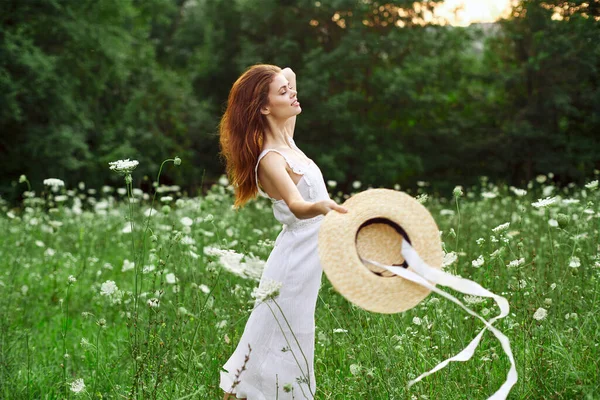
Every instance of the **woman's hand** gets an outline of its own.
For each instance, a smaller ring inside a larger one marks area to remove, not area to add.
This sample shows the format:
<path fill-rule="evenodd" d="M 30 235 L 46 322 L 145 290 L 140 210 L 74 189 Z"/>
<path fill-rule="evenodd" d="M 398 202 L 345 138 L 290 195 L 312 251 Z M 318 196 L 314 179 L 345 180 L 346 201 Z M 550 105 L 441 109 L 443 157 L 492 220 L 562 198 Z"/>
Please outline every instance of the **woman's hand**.
<path fill-rule="evenodd" d="M 339 211 L 337 212 L 343 213 L 347 213 L 348 209 L 345 207 L 339 205 L 334 201 L 330 199 L 329 200 L 325 200 L 321 201 L 315 203 L 315 207 L 319 210 L 321 214 L 325 215 L 332 210 Z"/>
<path fill-rule="evenodd" d="M 296 75 L 290 67 L 287 67 L 281 70 L 282 74 L 291 82 L 293 79 L 295 84 L 295 77 Z"/>

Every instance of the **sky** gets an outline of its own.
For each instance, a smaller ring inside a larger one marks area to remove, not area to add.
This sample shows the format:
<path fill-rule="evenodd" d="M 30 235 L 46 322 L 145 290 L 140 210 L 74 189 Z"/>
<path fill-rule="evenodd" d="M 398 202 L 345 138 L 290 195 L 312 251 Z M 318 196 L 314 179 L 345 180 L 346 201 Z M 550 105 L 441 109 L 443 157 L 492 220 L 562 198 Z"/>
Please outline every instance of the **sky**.
<path fill-rule="evenodd" d="M 433 17 L 438 17 L 447 18 L 451 25 L 460 26 L 467 26 L 472 23 L 479 22 L 492 22 L 502 17 L 506 17 L 510 12 L 512 0 L 445 0 L 435 11 Z M 433 16 L 425 16 L 425 21 L 429 20 Z"/>

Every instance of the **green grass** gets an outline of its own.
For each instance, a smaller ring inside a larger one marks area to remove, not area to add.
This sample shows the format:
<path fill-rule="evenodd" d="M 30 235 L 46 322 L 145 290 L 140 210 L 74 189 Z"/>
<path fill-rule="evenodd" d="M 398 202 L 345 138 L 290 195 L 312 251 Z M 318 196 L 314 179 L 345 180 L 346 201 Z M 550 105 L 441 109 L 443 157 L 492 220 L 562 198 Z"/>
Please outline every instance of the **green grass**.
<path fill-rule="evenodd" d="M 143 240 L 151 198 L 143 199 L 137 190 L 128 190 L 135 202 L 128 204 L 127 195 L 108 187 L 95 193 L 78 188 L 29 195 L 21 208 L 11 210 L 1 203 L 0 235 L 0 399 L 106 398 L 220 399 L 219 369 L 229 357 L 241 335 L 251 307 L 251 292 L 258 282 L 231 273 L 213 256 L 204 255 L 204 247 L 225 248 L 266 260 L 281 226 L 273 217 L 269 202 L 261 198 L 237 213 L 233 211 L 231 187 L 224 182 L 202 197 L 182 198 L 176 190 L 168 207 L 156 197 L 146 236 Z M 446 253 L 455 252 L 459 258 L 445 270 L 469 278 L 509 300 L 511 313 L 494 325 L 510 338 L 520 378 L 508 397 L 514 399 L 600 399 L 599 375 L 600 345 L 600 248 L 600 191 L 577 187 L 547 189 L 549 183 L 530 182 L 526 196 L 518 197 L 505 186 L 498 187 L 483 180 L 480 186 L 465 189 L 466 195 L 457 199 L 429 193 L 424 203 L 439 224 Z M 334 290 L 324 275 L 317 305 L 315 363 L 318 399 L 484 399 L 496 391 L 505 379 L 510 365 L 497 340 L 487 331 L 472 360 L 453 364 L 407 389 L 406 383 L 462 349 L 484 325 L 435 293 L 407 312 L 390 315 L 373 314 L 355 307 Z M 488 319 L 499 313 L 492 299 L 470 306 Z M 546 195 L 559 196 L 559 201 L 541 210 L 532 206 L 546 187 Z M 112 296 L 101 295 L 101 284 L 113 280 L 120 291 Z M 85 383 L 84 393 L 71 392 L 71 383 L 81 377 Z M 547 318 L 538 321 L 532 317 L 540 306 L 547 310 Z M 491 229 L 510 221 L 509 229 L 497 234 Z M 125 259 L 136 261 L 133 269 L 122 271 Z M 148 307 L 147 300 L 160 297 L 159 307 Z M 518 267 L 506 267 L 512 260 L 525 259 Z M 485 260 L 481 267 L 471 265 L 481 255 Z M 143 274 L 143 266 L 155 265 L 155 270 Z M 190 227 L 181 222 L 185 216 L 194 221 Z M 71 286 L 67 282 L 71 274 L 77 279 Z M 497 197 L 487 198 L 480 193 L 495 193 Z M 332 197 L 342 204 L 341 193 Z M 558 221 L 560 226 L 551 226 L 548 220 Z M 425 187 L 412 195 L 427 193 Z M 133 222 L 133 234 L 126 232 Z"/>

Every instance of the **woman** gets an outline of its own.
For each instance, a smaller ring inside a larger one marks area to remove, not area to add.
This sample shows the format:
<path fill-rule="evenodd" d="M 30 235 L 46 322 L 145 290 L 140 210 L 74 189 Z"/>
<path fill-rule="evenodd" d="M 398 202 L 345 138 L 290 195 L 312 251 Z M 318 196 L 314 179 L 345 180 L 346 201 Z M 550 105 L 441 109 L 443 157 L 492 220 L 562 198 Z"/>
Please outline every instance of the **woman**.
<path fill-rule="evenodd" d="M 235 209 L 240 207 L 258 194 L 271 200 L 275 218 L 284 226 L 266 263 L 259 286 L 263 289 L 271 280 L 282 284 L 278 295 L 272 300 L 256 302 L 237 347 L 221 371 L 220 387 L 225 391 L 224 399 L 237 399 L 260 400 L 313 398 L 316 390 L 314 371 L 314 312 L 322 275 L 317 249 L 320 222 L 329 211 L 348 212 L 330 198 L 319 167 L 297 147 L 293 139 L 296 117 L 302 111 L 297 96 L 295 73 L 289 68 L 281 69 L 275 65 L 259 64 L 248 68 L 235 82 L 229 94 L 227 109 L 222 118 L 220 126 L 221 153 L 226 161 L 227 173 L 235 189 Z"/>

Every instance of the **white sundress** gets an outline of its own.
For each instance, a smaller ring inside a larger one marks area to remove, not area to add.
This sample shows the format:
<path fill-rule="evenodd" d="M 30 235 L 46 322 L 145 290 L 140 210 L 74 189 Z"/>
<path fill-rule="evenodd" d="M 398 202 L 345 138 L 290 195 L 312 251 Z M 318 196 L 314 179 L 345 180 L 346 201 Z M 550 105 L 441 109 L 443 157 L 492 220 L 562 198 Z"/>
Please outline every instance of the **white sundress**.
<path fill-rule="evenodd" d="M 295 161 L 275 149 L 266 149 L 259 155 L 255 170 L 256 181 L 260 195 L 271 199 L 275 218 L 284 225 L 276 240 L 274 247 L 267 260 L 261 279 L 261 284 L 267 278 L 283 283 L 279 295 L 275 298 L 296 338 L 292 334 L 281 312 L 273 301 L 257 304 L 251 313 L 237 347 L 223 367 L 227 372 L 220 371 L 220 388 L 225 391 L 235 393 L 236 397 L 250 400 L 299 399 L 314 399 L 316 387 L 314 369 L 315 309 L 318 292 L 321 284 L 322 270 L 318 254 L 318 231 L 324 214 L 308 219 L 297 219 L 283 200 L 276 200 L 269 197 L 258 185 L 257 171 L 260 160 L 271 150 L 283 155 L 292 170 L 302 177 L 296 186 L 304 199 L 310 203 L 330 199 L 320 168 L 312 160 L 308 163 Z M 239 378 L 240 383 L 231 391 L 237 370 L 242 368 L 249 344 L 251 348 L 249 359 Z M 292 138 L 288 136 L 292 146 L 299 151 Z"/>

